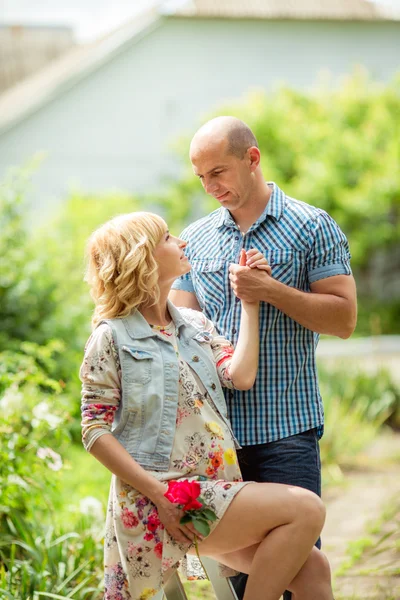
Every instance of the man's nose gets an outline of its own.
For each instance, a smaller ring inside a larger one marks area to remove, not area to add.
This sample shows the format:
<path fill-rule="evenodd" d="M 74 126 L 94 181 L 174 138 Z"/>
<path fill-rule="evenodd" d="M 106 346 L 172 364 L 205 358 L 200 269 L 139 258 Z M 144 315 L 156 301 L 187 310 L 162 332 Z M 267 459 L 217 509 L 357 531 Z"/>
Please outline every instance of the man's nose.
<path fill-rule="evenodd" d="M 179 238 L 178 239 L 178 246 L 183 249 L 184 248 L 187 246 L 187 242 L 186 241 Z"/>
<path fill-rule="evenodd" d="M 207 180 L 209 181 L 204 181 L 204 188 L 207 194 L 211 195 L 216 191 L 217 187 L 217 185 L 215 181 Z"/>

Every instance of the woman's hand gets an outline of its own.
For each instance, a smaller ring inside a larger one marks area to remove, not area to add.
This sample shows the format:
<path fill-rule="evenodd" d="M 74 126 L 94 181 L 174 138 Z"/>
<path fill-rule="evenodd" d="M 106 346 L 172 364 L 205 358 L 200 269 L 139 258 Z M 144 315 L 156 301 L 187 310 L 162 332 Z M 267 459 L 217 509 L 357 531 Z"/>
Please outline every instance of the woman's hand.
<path fill-rule="evenodd" d="M 251 249 L 246 252 L 246 259 L 245 266 L 252 268 L 257 268 L 266 271 L 271 276 L 271 268 L 267 260 L 261 252 L 255 249 Z"/>
<path fill-rule="evenodd" d="M 178 542 L 182 544 L 187 544 L 188 541 L 193 542 L 196 536 L 200 541 L 204 538 L 194 527 L 192 523 L 181 525 L 180 520 L 184 514 L 183 510 L 179 509 L 177 505 L 170 502 L 167 498 L 163 497 L 156 502 L 158 513 L 160 520 L 170 535 Z"/>

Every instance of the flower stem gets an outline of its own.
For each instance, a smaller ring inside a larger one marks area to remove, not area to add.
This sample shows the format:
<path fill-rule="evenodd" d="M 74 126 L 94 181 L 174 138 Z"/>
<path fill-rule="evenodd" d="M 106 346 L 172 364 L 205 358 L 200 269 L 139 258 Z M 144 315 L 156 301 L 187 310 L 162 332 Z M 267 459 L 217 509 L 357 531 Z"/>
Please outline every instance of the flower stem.
<path fill-rule="evenodd" d="M 198 559 L 205 574 L 207 579 L 210 581 L 210 579 L 206 569 L 201 559 L 199 554 L 198 543 L 198 539 L 196 535 L 195 534 L 194 540 L 195 548 Z"/>

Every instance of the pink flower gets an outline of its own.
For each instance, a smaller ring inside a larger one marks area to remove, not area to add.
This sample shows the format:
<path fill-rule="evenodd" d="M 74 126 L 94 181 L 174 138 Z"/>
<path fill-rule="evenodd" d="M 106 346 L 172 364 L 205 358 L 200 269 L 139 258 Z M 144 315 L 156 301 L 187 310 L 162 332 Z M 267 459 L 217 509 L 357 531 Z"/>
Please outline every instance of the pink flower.
<path fill-rule="evenodd" d="M 181 505 L 184 511 L 195 510 L 202 507 L 202 503 L 197 500 L 201 492 L 200 484 L 196 481 L 180 480 L 182 481 L 172 481 L 168 482 L 168 489 L 164 496 L 173 503 Z"/>
<path fill-rule="evenodd" d="M 162 542 L 158 542 L 154 548 L 155 555 L 159 558 L 161 559 L 162 558 L 162 554 L 163 544 Z"/>
<path fill-rule="evenodd" d="M 124 508 L 121 516 L 124 527 L 129 528 L 136 528 L 139 523 L 138 519 L 137 518 L 134 514 L 134 513 L 130 511 L 126 508 Z"/>
<path fill-rule="evenodd" d="M 158 514 L 153 512 L 148 517 L 147 527 L 151 532 L 155 532 L 161 525 L 160 518 L 159 520 Z"/>

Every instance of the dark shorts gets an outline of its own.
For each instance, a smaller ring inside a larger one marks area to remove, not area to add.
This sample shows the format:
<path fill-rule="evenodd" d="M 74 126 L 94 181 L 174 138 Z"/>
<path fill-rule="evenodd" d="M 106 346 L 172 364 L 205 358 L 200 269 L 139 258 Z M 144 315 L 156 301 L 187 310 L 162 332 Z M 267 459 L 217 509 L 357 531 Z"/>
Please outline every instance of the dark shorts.
<path fill-rule="evenodd" d="M 321 465 L 317 429 L 312 429 L 293 436 L 270 443 L 252 446 L 246 446 L 237 451 L 243 479 L 248 481 L 280 483 L 302 487 L 312 491 L 321 497 Z M 241 574 L 231 579 L 239 600 L 243 597 L 247 576 Z M 316 544 L 320 549 L 322 543 L 318 540 Z M 285 599 L 292 595 L 285 593 Z"/>

